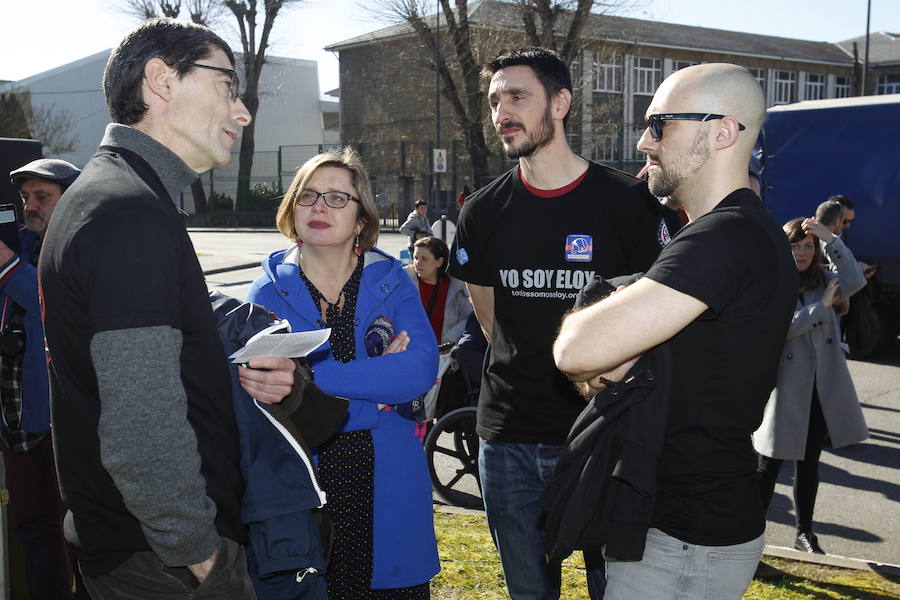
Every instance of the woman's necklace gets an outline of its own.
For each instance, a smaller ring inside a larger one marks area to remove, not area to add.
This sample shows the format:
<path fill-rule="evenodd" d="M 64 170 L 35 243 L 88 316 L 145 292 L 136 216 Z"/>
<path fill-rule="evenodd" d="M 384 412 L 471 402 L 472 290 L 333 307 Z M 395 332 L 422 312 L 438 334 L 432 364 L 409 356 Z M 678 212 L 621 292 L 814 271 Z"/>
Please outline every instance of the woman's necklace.
<path fill-rule="evenodd" d="M 342 314 L 346 303 L 345 301 L 346 297 L 344 289 L 352 276 L 356 268 L 356 264 L 350 272 L 350 275 L 339 290 L 335 302 L 330 302 L 320 289 L 318 285 L 307 276 L 301 266 L 300 273 L 301 279 L 305 281 L 318 302 L 323 323 L 325 324 L 334 322 L 335 318 Z"/>

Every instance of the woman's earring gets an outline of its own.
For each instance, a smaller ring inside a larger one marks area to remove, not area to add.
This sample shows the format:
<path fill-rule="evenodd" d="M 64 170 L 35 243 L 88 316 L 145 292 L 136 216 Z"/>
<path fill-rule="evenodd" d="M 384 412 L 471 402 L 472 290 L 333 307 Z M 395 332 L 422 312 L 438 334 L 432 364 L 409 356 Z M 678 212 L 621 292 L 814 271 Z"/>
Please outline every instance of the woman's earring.
<path fill-rule="evenodd" d="M 359 234 L 356 234 L 354 242 L 354 250 L 353 250 L 356 256 L 360 256 L 362 253 L 362 249 L 360 248 L 359 241 Z"/>
<path fill-rule="evenodd" d="M 303 244 L 302 240 L 298 239 L 296 241 L 296 246 L 299 248 L 301 248 Z"/>

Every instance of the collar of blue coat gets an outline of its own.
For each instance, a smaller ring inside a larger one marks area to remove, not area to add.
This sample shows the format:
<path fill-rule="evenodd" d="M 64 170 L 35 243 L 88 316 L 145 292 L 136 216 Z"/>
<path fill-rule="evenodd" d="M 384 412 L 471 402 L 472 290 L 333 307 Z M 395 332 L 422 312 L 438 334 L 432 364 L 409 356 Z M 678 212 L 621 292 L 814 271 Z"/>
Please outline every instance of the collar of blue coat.
<path fill-rule="evenodd" d="M 402 271 L 402 267 L 399 261 L 377 247 L 363 253 L 364 267 L 364 274 L 361 285 L 366 285 L 371 293 L 376 296 L 385 296 L 396 288 L 400 280 L 398 274 L 406 276 Z M 280 265 L 291 265 L 299 269 L 300 247 L 293 246 L 281 251 Z M 277 259 L 279 253 L 275 253 L 270 258 Z M 268 273 L 271 278 L 272 273 Z"/>

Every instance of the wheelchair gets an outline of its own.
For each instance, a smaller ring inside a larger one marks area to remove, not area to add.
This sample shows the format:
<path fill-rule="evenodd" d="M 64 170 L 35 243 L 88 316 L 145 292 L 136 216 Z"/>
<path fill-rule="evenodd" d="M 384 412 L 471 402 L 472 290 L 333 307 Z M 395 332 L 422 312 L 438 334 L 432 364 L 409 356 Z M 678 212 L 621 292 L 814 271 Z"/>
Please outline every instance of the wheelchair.
<path fill-rule="evenodd" d="M 475 430 L 476 420 L 476 409 L 479 390 L 473 379 L 467 374 L 462 362 L 457 359 L 454 351 L 451 355 L 451 362 L 441 379 L 440 389 L 437 396 L 434 423 L 430 428 L 425 440 L 425 454 L 434 492 L 445 504 L 472 509 L 483 509 L 478 465 L 479 439 Z"/>

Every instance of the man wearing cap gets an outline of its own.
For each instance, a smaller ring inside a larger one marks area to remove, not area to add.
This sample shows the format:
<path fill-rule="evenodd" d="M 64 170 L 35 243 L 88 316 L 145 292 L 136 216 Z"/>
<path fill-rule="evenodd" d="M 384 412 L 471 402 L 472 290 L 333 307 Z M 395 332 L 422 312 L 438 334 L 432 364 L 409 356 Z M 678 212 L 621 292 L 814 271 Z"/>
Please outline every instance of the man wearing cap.
<path fill-rule="evenodd" d="M 44 336 L 38 292 L 36 267 L 45 232 L 63 191 L 72 184 L 80 172 L 74 165 L 58 159 L 39 159 L 9 173 L 11 181 L 18 186 L 24 207 L 25 228 L 19 232 L 19 253 L 14 252 L 5 242 L 0 241 L 0 295 L 3 299 L 0 320 L 0 438 L 15 531 L 22 543 L 29 591 L 33 598 L 71 598 L 71 574 L 67 549 L 62 531 L 64 509 L 58 487 L 50 430 L 48 373 L 44 345 Z"/>
<path fill-rule="evenodd" d="M 233 52 L 219 36 L 206 27 L 170 19 L 151 19 L 141 23 L 112 51 L 102 81 L 111 120 L 98 150 L 64 198 L 47 233 L 40 262 L 40 278 L 53 393 L 53 432 L 62 493 L 69 511 L 64 524 L 65 537 L 74 545 L 87 588 L 93 599 L 255 599 L 242 546 L 248 538 L 241 511 L 243 481 L 228 365 L 216 328 L 201 269 L 177 204 L 182 190 L 205 171 L 228 164 L 239 133 L 252 119 L 240 98 Z M 262 403 L 280 402 L 292 389 L 294 362 L 285 358 L 256 358 L 239 371 L 241 387 Z"/>

